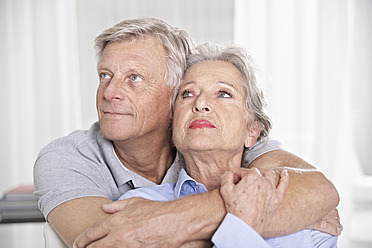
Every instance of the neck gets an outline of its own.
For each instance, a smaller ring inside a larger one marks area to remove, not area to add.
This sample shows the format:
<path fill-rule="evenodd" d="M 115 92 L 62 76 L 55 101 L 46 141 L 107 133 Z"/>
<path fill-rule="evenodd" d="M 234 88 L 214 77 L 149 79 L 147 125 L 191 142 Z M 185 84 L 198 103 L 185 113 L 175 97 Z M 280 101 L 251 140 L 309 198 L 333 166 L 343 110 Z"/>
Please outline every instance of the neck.
<path fill-rule="evenodd" d="M 115 153 L 124 166 L 130 170 L 135 172 L 141 176 L 157 184 L 161 183 L 167 171 L 173 162 L 175 157 L 175 150 L 172 146 L 170 134 L 169 133 L 162 138 L 146 137 L 146 139 L 138 140 L 139 139 L 119 142 L 113 142 Z"/>
<path fill-rule="evenodd" d="M 204 151 L 200 152 L 195 152 L 187 153 L 183 154 L 185 160 L 186 168 L 187 173 L 194 179 L 200 183 L 206 186 L 209 191 L 213 190 L 219 187 L 221 182 L 220 177 L 227 171 L 234 171 L 238 170 L 241 166 L 242 155 L 242 151 L 233 154 L 230 152 L 223 152 L 219 151 L 209 152 Z"/>

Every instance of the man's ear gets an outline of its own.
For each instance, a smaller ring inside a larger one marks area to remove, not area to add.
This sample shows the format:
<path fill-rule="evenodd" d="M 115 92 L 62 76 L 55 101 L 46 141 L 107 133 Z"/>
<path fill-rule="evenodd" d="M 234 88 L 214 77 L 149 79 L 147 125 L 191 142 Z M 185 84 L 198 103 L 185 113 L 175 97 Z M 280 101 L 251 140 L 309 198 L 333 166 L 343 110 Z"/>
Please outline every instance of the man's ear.
<path fill-rule="evenodd" d="M 245 141 L 245 147 L 249 148 L 250 147 L 254 145 L 256 141 L 259 136 L 261 131 L 260 124 L 258 121 L 255 121 L 250 125 L 247 137 Z"/>

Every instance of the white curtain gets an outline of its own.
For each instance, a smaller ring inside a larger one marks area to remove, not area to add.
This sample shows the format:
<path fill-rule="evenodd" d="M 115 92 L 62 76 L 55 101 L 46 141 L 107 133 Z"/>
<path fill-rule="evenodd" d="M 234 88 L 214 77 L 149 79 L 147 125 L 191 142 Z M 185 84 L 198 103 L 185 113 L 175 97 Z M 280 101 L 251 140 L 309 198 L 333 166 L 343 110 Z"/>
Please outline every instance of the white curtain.
<path fill-rule="evenodd" d="M 358 47 L 361 37 L 355 34 L 371 34 L 370 30 L 372 21 L 369 16 L 369 25 L 365 23 L 368 19 L 361 19 L 360 14 L 366 12 L 362 6 L 371 8 L 367 1 L 349 0 L 306 1 L 290 0 L 275 1 L 271 0 L 235 0 L 235 20 L 234 38 L 237 43 L 245 46 L 268 72 L 272 78 L 268 84 L 269 107 L 274 123 L 272 135 L 283 143 L 285 147 L 320 168 L 334 181 L 341 195 L 340 211 L 345 230 L 340 239 L 339 247 L 350 247 L 350 220 L 353 210 L 351 188 L 362 172 L 356 153 L 355 143 L 368 140 L 368 136 L 361 136 L 361 132 L 356 131 L 359 125 L 372 124 L 369 116 L 358 116 L 361 119 L 356 120 L 358 114 L 371 111 L 370 96 L 370 84 L 371 54 L 364 61 L 370 63 L 363 66 L 368 71 L 363 71 L 354 64 L 359 62 L 355 51 L 371 52 L 371 45 L 364 42 L 363 48 Z M 355 111 L 355 103 L 359 99 L 352 99 L 355 86 L 366 97 L 363 110 Z M 360 74 L 363 81 L 355 82 L 354 78 Z M 371 148 L 371 141 L 363 142 L 364 146 Z M 370 134 L 370 125 L 362 134 Z"/>
<path fill-rule="evenodd" d="M 2 78 L 1 103 L 1 159 L 0 190 L 2 191 L 19 184 L 32 183 L 32 172 L 33 164 L 40 149 L 53 139 L 66 134 L 77 128 L 81 128 L 81 114 L 77 36 L 75 5 L 75 0 L 14 0 L 2 0 L 0 4 L 1 56 L 0 65 Z"/>
<path fill-rule="evenodd" d="M 340 209 L 345 230 L 340 240 L 340 247 L 350 247 L 348 224 L 353 211 L 351 188 L 354 179 L 358 177 L 362 170 L 359 164 L 367 164 L 372 159 L 371 132 L 372 119 L 371 114 L 372 103 L 371 96 L 372 61 L 370 24 L 372 20 L 370 0 L 237 0 L 233 1 L 217 0 L 159 0 L 0 0 L 0 70 L 2 77 L 0 96 L 1 105 L 0 192 L 18 184 L 32 183 L 32 168 L 36 157 L 41 148 L 55 138 L 66 135 L 76 129 L 87 128 L 96 118 L 94 105 L 97 80 L 93 47 L 93 38 L 103 30 L 124 19 L 145 16 L 157 17 L 188 31 L 194 39 L 220 41 L 233 40 L 247 48 L 272 78 L 267 85 L 270 111 L 274 124 L 272 136 L 282 142 L 285 147 L 323 170 L 335 183 L 341 194 Z M 28 240 L 17 240 L 15 235 L 14 241 L 17 247 L 26 247 Z"/>
<path fill-rule="evenodd" d="M 81 113 L 77 33 L 75 0 L 0 0 L 0 56 L 1 87 L 0 93 L 1 119 L 1 140 L 0 155 L 1 159 L 0 172 L 0 192 L 22 184 L 32 184 L 33 180 L 32 174 L 33 164 L 40 149 L 53 139 L 67 134 L 73 130 L 81 127 Z M 0 246 L 9 247 L 43 247 L 42 231 L 43 223 L 29 223 L 25 224 L 14 224 L 0 225 Z"/>

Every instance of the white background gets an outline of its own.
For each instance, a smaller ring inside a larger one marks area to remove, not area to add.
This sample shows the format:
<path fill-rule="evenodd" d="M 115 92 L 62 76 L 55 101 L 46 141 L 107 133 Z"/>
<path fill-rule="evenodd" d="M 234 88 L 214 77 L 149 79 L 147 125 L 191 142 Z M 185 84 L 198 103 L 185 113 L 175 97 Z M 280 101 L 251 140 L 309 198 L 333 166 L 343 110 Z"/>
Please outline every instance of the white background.
<path fill-rule="evenodd" d="M 197 41 L 233 41 L 247 48 L 271 77 L 267 85 L 269 108 L 274 124 L 272 136 L 282 142 L 285 148 L 320 168 L 336 184 L 341 196 L 340 211 L 345 229 L 339 241 L 339 247 L 371 247 L 371 238 L 367 231 L 371 229 L 371 187 L 363 185 L 364 175 L 372 175 L 372 132 L 372 69 L 372 0 L 279 0 L 237 0 L 233 1 L 215 0 L 101 0 L 0 0 L 0 52 L 1 92 L 0 190 L 4 191 L 16 185 L 32 183 L 32 168 L 36 157 L 41 148 L 55 138 L 66 135 L 76 129 L 87 129 L 97 119 L 95 109 L 95 92 L 98 82 L 95 67 L 96 62 L 93 47 L 93 40 L 100 32 L 122 20 L 143 16 L 160 18 L 174 26 L 184 29 Z M 7 241 L 6 247 L 30 247 L 30 234 L 23 239 L 17 239 L 17 235 L 11 235 L 20 230 L 14 225 L 2 225 L 0 229 L 0 247 Z M 34 233 L 35 229 L 23 227 L 22 233 Z M 42 237 L 35 237 L 35 247 L 39 247 L 38 239 Z M 355 224 L 359 219 L 366 224 Z"/>

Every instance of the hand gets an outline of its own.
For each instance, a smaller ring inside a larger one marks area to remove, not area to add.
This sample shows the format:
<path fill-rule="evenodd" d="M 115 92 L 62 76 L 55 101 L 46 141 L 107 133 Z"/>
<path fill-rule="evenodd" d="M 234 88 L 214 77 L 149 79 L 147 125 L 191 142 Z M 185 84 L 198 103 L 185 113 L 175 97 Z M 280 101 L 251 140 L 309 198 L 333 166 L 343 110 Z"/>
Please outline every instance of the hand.
<path fill-rule="evenodd" d="M 173 217 L 177 214 L 177 209 L 172 209 L 168 202 L 159 202 L 147 200 L 140 198 L 132 198 L 125 200 L 119 201 L 103 206 L 104 210 L 109 213 L 114 213 L 109 218 L 90 227 L 78 236 L 74 243 L 74 248 L 80 248 L 87 247 L 91 248 L 98 247 L 179 247 L 183 242 L 177 239 L 180 235 L 178 228 L 173 228 L 173 231 L 168 231 L 171 229 L 164 230 L 163 226 L 171 225 L 170 220 L 171 216 L 173 221 L 178 221 Z"/>
<path fill-rule="evenodd" d="M 241 169 L 234 173 L 228 172 L 223 175 L 221 179 L 221 187 L 220 189 L 221 195 L 225 202 L 226 211 L 232 213 L 243 220 L 260 234 L 262 234 L 265 227 L 269 222 L 282 201 L 286 190 L 288 186 L 289 178 L 287 171 L 283 170 L 281 173 L 278 185 L 276 187 L 276 175 L 274 171 L 265 171 L 262 175 L 258 169 Z"/>
<path fill-rule="evenodd" d="M 341 224 L 339 214 L 337 210 L 338 209 L 334 209 L 321 219 L 312 225 L 307 228 L 312 229 L 313 229 L 327 233 L 328 233 L 335 236 L 339 236 L 342 232 L 343 228 Z"/>

